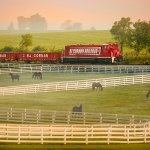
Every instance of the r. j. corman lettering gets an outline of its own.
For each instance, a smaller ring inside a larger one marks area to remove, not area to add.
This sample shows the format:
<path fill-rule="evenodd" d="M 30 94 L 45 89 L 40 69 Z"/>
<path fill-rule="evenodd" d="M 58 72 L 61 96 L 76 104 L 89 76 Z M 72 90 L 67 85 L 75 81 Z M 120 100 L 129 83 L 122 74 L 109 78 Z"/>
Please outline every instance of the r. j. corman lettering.
<path fill-rule="evenodd" d="M 100 55 L 101 51 L 101 49 L 99 48 L 93 48 L 91 49 L 70 49 L 69 52 L 70 55 L 83 54 L 88 55 L 92 55 L 90 54 L 95 55 Z"/>

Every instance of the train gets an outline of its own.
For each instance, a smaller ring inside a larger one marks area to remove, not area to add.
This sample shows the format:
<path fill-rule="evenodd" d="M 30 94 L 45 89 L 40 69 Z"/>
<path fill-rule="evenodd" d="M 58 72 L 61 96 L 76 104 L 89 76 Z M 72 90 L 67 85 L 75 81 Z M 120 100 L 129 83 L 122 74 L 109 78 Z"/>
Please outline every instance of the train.
<path fill-rule="evenodd" d="M 52 63 L 69 64 L 67 63 L 74 64 L 80 64 L 84 63 L 93 64 L 113 64 L 123 62 L 123 56 L 119 48 L 118 44 L 114 43 L 106 43 L 101 45 L 99 44 L 83 44 L 69 45 L 65 46 L 65 47 L 64 51 L 60 52 L 0 52 L 0 62 L 7 62 L 18 61 L 18 62 L 22 61 L 28 63 L 34 62 L 35 63 L 39 62 L 46 63 Z"/>

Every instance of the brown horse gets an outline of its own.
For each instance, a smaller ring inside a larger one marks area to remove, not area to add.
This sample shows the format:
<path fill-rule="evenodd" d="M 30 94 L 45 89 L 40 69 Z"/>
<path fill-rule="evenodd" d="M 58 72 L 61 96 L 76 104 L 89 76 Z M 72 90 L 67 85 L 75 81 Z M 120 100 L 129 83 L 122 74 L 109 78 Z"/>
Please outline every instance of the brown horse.
<path fill-rule="evenodd" d="M 147 100 L 148 99 L 150 94 L 150 89 L 146 95 Z"/>
<path fill-rule="evenodd" d="M 98 91 L 98 88 L 100 91 L 100 87 L 102 92 L 103 88 L 102 85 L 98 82 L 94 82 L 93 81 L 92 88 L 94 91 L 96 86 Z"/>
<path fill-rule="evenodd" d="M 81 114 L 82 112 L 82 104 L 78 107 L 79 106 L 74 106 L 72 109 L 72 114 L 77 113 Z"/>
<path fill-rule="evenodd" d="M 41 81 L 42 77 L 42 73 L 40 72 L 35 72 L 32 77 L 33 80 L 33 78 L 38 79 L 38 77 Z"/>
<path fill-rule="evenodd" d="M 19 81 L 20 76 L 17 74 L 15 75 L 11 73 L 8 74 L 11 76 L 12 81 L 13 83 L 15 78 L 16 79 Z"/>

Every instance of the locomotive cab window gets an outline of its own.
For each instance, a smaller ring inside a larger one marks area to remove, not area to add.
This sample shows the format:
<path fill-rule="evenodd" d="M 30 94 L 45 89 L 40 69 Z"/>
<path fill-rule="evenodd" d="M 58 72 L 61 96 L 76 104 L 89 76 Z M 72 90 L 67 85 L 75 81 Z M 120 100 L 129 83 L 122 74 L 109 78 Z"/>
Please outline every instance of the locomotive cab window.
<path fill-rule="evenodd" d="M 107 49 L 107 45 L 102 45 L 102 50 L 106 50 Z"/>

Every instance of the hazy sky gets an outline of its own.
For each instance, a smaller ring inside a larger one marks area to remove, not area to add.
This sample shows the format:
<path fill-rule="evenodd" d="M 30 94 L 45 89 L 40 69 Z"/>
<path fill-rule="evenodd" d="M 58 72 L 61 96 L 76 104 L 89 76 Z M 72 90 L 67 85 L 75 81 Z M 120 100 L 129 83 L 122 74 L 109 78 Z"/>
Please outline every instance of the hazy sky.
<path fill-rule="evenodd" d="M 132 22 L 136 22 L 139 19 L 147 21 L 150 21 L 150 0 L 0 0 L 0 30 L 4 29 L 8 29 L 7 28 L 12 21 L 16 30 L 17 28 L 18 30 L 17 21 L 17 17 L 20 16 L 29 17 L 39 12 L 40 16 L 45 17 L 47 22 L 48 22 L 48 29 L 53 30 L 59 30 L 62 23 L 68 19 L 73 21 L 74 22 L 78 22 L 82 23 L 82 28 L 85 29 L 90 29 L 91 26 L 93 26 L 97 29 L 103 30 L 105 29 L 109 30 L 111 28 L 115 21 L 119 21 L 122 17 L 130 17 Z"/>

